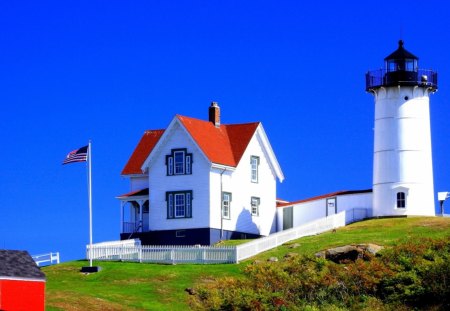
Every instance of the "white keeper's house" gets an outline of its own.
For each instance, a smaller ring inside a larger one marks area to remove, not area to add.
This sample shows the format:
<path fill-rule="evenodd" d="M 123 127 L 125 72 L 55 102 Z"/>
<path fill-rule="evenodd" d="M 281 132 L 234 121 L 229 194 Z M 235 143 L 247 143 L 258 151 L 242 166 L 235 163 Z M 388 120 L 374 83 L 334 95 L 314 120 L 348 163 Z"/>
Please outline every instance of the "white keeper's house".
<path fill-rule="evenodd" d="M 209 120 L 201 120 L 184 116 L 176 115 L 165 130 L 149 130 L 145 132 L 124 168 L 121 175 L 130 179 L 130 192 L 117 197 L 121 202 L 121 222 L 122 226 L 121 239 L 139 238 L 144 245 L 185 245 L 194 244 L 209 245 L 224 239 L 254 238 L 268 235 L 277 231 L 276 184 L 284 179 L 283 173 L 261 123 L 220 124 L 220 108 L 214 101 L 209 108 Z"/>

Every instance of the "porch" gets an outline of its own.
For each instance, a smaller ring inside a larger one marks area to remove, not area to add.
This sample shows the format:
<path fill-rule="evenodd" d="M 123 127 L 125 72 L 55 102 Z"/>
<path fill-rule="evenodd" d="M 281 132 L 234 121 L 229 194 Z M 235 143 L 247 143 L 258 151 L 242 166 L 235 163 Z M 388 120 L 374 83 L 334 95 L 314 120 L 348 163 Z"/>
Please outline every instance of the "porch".
<path fill-rule="evenodd" d="M 140 233 L 149 231 L 149 188 L 134 191 L 115 197 L 120 200 L 120 234 L 131 234 L 135 233 L 140 232 Z"/>

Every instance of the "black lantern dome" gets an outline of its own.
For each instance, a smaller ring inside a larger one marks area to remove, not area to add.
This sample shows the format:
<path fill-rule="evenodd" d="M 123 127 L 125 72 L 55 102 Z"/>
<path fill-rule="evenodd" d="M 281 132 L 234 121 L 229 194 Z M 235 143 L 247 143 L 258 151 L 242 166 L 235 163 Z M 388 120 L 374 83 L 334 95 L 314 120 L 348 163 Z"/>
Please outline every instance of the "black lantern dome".
<path fill-rule="evenodd" d="M 400 39 L 398 49 L 385 58 L 385 68 L 380 70 L 371 71 L 366 74 L 366 91 L 370 91 L 381 87 L 398 86 L 418 86 L 430 88 L 434 91 L 437 89 L 437 73 L 431 70 L 419 69 L 418 66 L 418 57 L 411 53 L 405 49 L 403 40 Z"/>
<path fill-rule="evenodd" d="M 400 40 L 398 49 L 392 53 L 383 60 L 385 60 L 386 70 L 389 72 L 399 71 L 416 72 L 417 70 L 418 57 L 409 52 L 403 47 L 404 43 L 403 40 Z"/>

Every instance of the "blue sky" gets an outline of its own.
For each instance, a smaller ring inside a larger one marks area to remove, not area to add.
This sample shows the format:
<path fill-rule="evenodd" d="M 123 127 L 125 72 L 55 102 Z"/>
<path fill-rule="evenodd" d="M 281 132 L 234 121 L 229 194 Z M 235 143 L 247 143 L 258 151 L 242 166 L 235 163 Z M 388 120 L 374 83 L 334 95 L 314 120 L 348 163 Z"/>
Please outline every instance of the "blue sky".
<path fill-rule="evenodd" d="M 385 57 L 397 48 L 397 41 L 402 37 L 406 49 L 419 57 L 419 67 L 437 69 L 439 76 L 439 91 L 431 97 L 431 115 L 435 192 L 450 190 L 449 138 L 450 56 L 450 9 L 445 1 L 354 1 L 331 3 L 287 1 L 2 1 L 0 9 L 0 136 L 2 147 L 0 166 L 1 203 L 0 248 L 28 250 L 32 254 L 59 251 L 63 260 L 82 259 L 88 239 L 87 177 L 84 163 L 61 166 L 67 152 L 93 141 L 93 174 L 94 242 L 119 239 L 120 204 L 114 197 L 129 190 L 129 183 L 119 175 L 145 129 L 165 128 L 176 113 L 207 120 L 207 110 L 211 101 L 219 101 L 223 123 L 262 122 L 287 179 L 278 188 L 278 197 L 288 200 L 296 200 L 339 190 L 371 189 L 374 99 L 365 90 L 364 74 L 367 70 L 381 68 Z"/>

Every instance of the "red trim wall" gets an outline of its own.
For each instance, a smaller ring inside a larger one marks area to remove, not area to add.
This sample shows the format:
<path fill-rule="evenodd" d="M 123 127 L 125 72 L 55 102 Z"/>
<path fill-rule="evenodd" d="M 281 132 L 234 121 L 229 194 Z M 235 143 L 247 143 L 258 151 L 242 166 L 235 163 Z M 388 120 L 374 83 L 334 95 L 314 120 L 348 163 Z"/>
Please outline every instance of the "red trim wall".
<path fill-rule="evenodd" d="M 17 280 L 0 280 L 0 310 L 20 310 L 45 311 L 45 281 Z"/>

